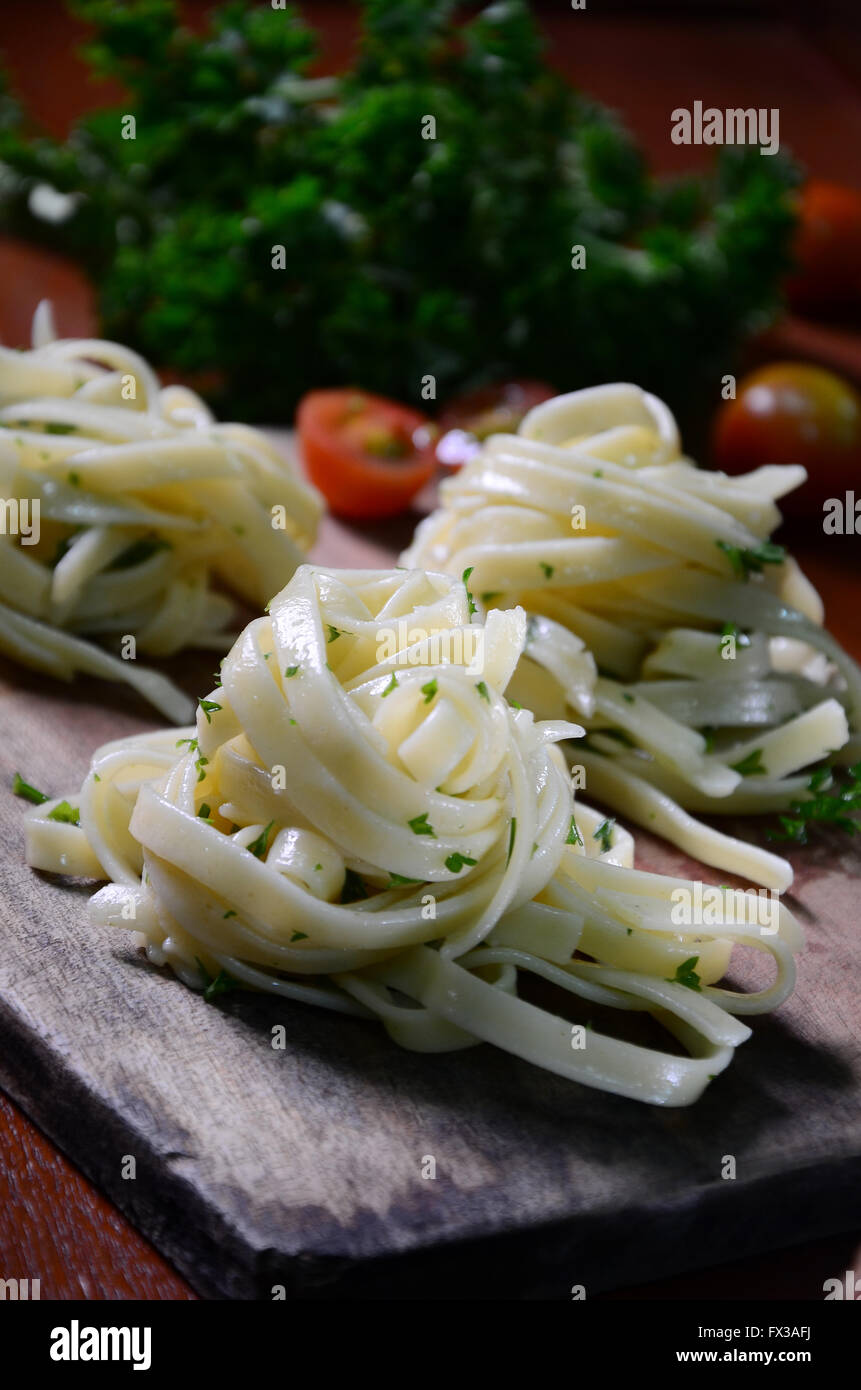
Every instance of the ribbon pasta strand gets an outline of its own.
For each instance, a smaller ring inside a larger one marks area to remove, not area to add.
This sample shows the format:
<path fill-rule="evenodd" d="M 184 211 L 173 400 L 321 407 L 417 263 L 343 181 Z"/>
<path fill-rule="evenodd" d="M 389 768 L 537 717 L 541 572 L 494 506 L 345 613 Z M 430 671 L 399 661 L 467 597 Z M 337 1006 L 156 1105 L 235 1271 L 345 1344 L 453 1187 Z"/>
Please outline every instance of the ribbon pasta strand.
<path fill-rule="evenodd" d="M 200 703 L 196 726 L 119 740 L 97 750 L 79 795 L 78 815 L 54 816 L 57 800 L 28 810 L 27 861 L 38 868 L 110 880 L 91 900 L 91 920 L 136 931 L 150 959 L 197 988 L 248 987 L 380 1022 L 402 1046 L 432 1053 L 487 1042 L 569 1079 L 642 1101 L 674 1106 L 693 1102 L 751 1032 L 739 1016 L 777 1007 L 791 992 L 801 931 L 786 906 L 772 904 L 764 922 L 757 895 L 713 889 L 712 912 L 678 913 L 699 885 L 634 870 L 632 837 L 574 799 L 559 740 L 579 738 L 583 729 L 564 720 L 541 720 L 504 697 L 526 642 L 526 614 L 519 607 L 478 617 L 464 583 L 443 574 L 414 571 L 328 571 L 303 564 L 263 616 L 248 624 L 222 665 L 222 682 Z M 648 1015 L 665 1030 L 666 1045 L 628 1041 L 566 1018 L 570 1008 Z M 746 994 L 722 984 L 736 941 L 768 954 L 774 965 L 771 985 Z M 530 976 L 558 1002 L 546 1008 L 522 994 Z"/>

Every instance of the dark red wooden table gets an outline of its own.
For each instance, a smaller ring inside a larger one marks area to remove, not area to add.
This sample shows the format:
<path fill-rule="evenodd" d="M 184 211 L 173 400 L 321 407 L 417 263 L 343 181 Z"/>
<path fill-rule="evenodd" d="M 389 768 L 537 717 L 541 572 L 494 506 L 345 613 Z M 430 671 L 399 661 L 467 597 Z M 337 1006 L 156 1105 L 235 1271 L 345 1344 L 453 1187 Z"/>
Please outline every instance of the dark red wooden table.
<path fill-rule="evenodd" d="M 698 99 L 720 107 L 779 107 L 781 140 L 817 174 L 861 186 L 861 44 L 852 0 L 832 5 L 691 5 L 677 9 L 640 5 L 599 13 L 597 5 L 578 12 L 559 2 L 537 7 L 551 42 L 552 61 L 591 94 L 615 106 L 638 135 L 656 168 L 670 172 L 701 165 L 703 150 L 669 143 L 669 111 Z M 0 1278 L 39 1278 L 44 1299 L 194 1299 L 191 1288 L 14 1104 L 0 1094 Z M 93 87 L 73 53 L 85 31 L 51 0 L 4 0 L 0 48 L 18 93 L 48 130 L 61 135 L 79 111 L 115 100 L 119 91 L 104 83 Z M 645 1299 L 822 1299 L 823 1280 L 852 1268 L 861 1276 L 861 1232 L 609 1295 Z M 77 273 L 61 263 L 10 243 L 0 243 L 0 336 L 7 344 L 24 342 L 35 302 L 46 295 L 55 301 L 62 333 L 85 333 L 95 328 L 91 294 Z M 824 596 L 830 629 L 861 660 L 861 539 L 822 538 L 817 526 L 788 538 L 803 566 Z M 317 0 L 303 7 L 323 34 L 323 67 L 339 67 L 347 61 L 355 37 L 355 7 Z M 828 332 L 795 324 L 793 356 L 810 352 L 827 358 L 835 346 Z M 848 369 L 861 360 L 858 341 L 849 331 L 841 347 Z M 208 6 L 199 2 L 182 7 L 196 25 Z"/>

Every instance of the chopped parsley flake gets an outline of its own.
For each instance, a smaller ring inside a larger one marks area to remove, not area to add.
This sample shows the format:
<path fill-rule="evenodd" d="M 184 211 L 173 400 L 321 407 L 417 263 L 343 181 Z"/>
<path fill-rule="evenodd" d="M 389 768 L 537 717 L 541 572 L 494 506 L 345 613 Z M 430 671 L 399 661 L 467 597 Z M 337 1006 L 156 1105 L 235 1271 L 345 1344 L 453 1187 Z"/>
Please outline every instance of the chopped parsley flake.
<path fill-rule="evenodd" d="M 396 689 L 398 685 L 396 674 L 393 672 L 388 684 L 380 694 L 383 698 Z"/>
<path fill-rule="evenodd" d="M 772 542 L 764 542 L 755 548 L 745 549 L 718 539 L 714 544 L 727 556 L 736 577 L 746 582 L 751 573 L 761 573 L 765 564 L 783 564 L 786 557 L 785 548 Z"/>
<path fill-rule="evenodd" d="M 238 989 L 244 988 L 243 984 L 235 979 L 225 970 L 221 970 L 215 978 L 211 978 L 199 958 L 195 957 L 196 963 L 206 983 L 203 994 L 203 998 L 207 1003 L 211 1003 L 220 995 Z"/>
<path fill-rule="evenodd" d="M 247 847 L 251 853 L 257 857 L 262 859 L 266 852 L 269 835 L 275 823 L 273 819 L 264 829 Z"/>
<path fill-rule="evenodd" d="M 15 772 L 12 786 L 13 794 L 27 800 L 36 805 L 46 802 L 49 798 L 47 795 L 25 781 L 18 772 Z"/>
<path fill-rule="evenodd" d="M 813 794 L 809 800 L 793 802 L 790 807 L 791 815 L 779 815 L 780 830 L 769 831 L 769 839 L 790 840 L 800 844 L 807 844 L 809 825 L 819 823 L 831 825 L 850 835 L 857 833 L 861 825 L 850 813 L 861 810 L 861 761 L 848 769 L 846 781 L 835 786 L 831 767 L 826 764 L 816 769 L 810 777 L 807 789 Z"/>
<path fill-rule="evenodd" d="M 58 822 L 79 825 L 79 809 L 71 806 L 68 801 L 64 800 L 56 805 L 51 811 L 47 813 L 47 818 Z"/>
<path fill-rule="evenodd" d="M 677 966 L 674 976 L 668 978 L 670 982 L 680 984 L 700 993 L 701 989 L 700 978 L 696 972 L 695 968 L 698 962 L 698 956 L 694 956 L 687 959 Z"/>
<path fill-rule="evenodd" d="M 308 933 L 296 930 L 290 938 L 291 944 L 304 939 L 308 939 Z"/>
<path fill-rule="evenodd" d="M 757 748 L 737 763 L 730 765 L 732 769 L 744 777 L 756 775 L 766 775 L 767 770 L 762 764 L 762 748 Z"/>
<path fill-rule="evenodd" d="M 202 698 L 199 702 L 200 707 L 206 718 L 208 724 L 211 724 L 211 713 L 221 711 L 222 706 L 216 702 Z"/>
<path fill-rule="evenodd" d="M 566 840 L 566 844 L 575 844 L 583 846 L 583 839 L 576 824 L 576 820 L 573 814 L 570 819 L 569 831 Z"/>
<path fill-rule="evenodd" d="M 490 704 L 490 696 L 487 685 L 483 680 L 477 683 L 476 688 L 480 696 Z"/>
<path fill-rule="evenodd" d="M 430 703 L 436 694 L 438 689 L 438 681 L 434 678 L 429 681 L 421 687 L 421 692 L 425 697 L 424 703 Z"/>
<path fill-rule="evenodd" d="M 472 595 L 468 586 L 468 581 L 473 571 L 474 566 L 470 566 L 463 571 L 462 577 L 462 581 L 466 589 L 468 601 L 468 610 L 470 616 L 477 612 L 477 608 Z"/>
<path fill-rule="evenodd" d="M 291 678 L 295 676 L 299 669 L 299 665 L 297 664 L 285 668 L 285 675 L 287 678 Z"/>
<path fill-rule="evenodd" d="M 604 852 L 610 851 L 611 846 L 611 840 L 615 823 L 615 818 L 607 818 L 598 826 L 593 835 L 593 839 L 600 841 L 601 851 Z"/>
<path fill-rule="evenodd" d="M 456 852 L 446 858 L 445 865 L 448 870 L 453 873 L 459 873 L 467 865 L 471 866 L 476 864 L 477 860 L 468 856 Z"/>
<path fill-rule="evenodd" d="M 436 834 L 433 828 L 428 822 L 428 811 L 409 820 L 408 823 L 414 834 L 430 836 L 436 839 Z"/>
<path fill-rule="evenodd" d="M 553 576 L 554 570 L 554 566 L 550 565 L 545 562 L 540 562 L 540 567 L 548 580 Z"/>

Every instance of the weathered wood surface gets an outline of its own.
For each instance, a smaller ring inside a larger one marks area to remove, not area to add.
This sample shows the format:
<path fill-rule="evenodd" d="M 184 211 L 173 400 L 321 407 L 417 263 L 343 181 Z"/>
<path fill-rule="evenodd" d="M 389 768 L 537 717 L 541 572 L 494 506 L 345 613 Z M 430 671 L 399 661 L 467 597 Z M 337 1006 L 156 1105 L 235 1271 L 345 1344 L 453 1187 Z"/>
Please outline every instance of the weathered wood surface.
<path fill-rule="evenodd" d="M 754 1020 L 754 1035 L 696 1108 L 661 1112 L 569 1084 L 485 1046 L 446 1057 L 401 1052 L 377 1027 L 270 998 L 230 995 L 216 1008 L 142 960 L 126 937 L 85 924 L 86 890 L 28 871 L 22 860 L 21 806 L 7 790 L 15 768 L 52 792 L 75 790 L 97 744 L 157 722 L 131 694 L 105 684 L 83 683 L 70 690 L 2 666 L 0 1083 L 205 1295 L 268 1296 L 276 1283 L 293 1293 L 438 1297 L 565 1296 L 574 1283 L 591 1293 L 858 1226 L 861 1221 L 861 1023 L 858 1005 L 859 851 L 848 843 L 820 844 L 800 853 L 794 906 L 809 930 L 795 995 L 775 1016 Z M 385 563 L 387 550 L 327 522 L 317 558 L 344 565 Z M 698 872 L 675 852 L 640 834 L 639 861 L 644 867 Z M 213 661 L 184 664 L 184 683 L 193 695 L 208 691 Z M 282 1022 L 288 1031 L 287 1050 L 272 1050 L 270 1029 Z M 736 1180 L 721 1179 L 723 1156 L 736 1158 Z M 436 1159 L 436 1180 L 422 1179 L 422 1160 Z M 121 1176 L 127 1154 L 138 1162 L 134 1181 Z"/>

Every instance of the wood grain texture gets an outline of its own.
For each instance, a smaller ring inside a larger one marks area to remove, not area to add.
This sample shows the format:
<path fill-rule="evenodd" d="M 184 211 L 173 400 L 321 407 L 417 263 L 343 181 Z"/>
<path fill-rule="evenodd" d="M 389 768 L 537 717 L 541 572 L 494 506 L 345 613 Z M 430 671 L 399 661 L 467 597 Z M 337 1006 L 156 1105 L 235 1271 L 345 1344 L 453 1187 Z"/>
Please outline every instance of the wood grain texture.
<path fill-rule="evenodd" d="M 4 670 L 0 890 L 4 904 L 4 948 L 0 962 L 0 1083 L 205 1295 L 265 1297 L 276 1282 L 301 1295 L 562 1296 L 572 1283 L 585 1283 L 590 1294 L 861 1225 L 861 1052 L 856 955 L 858 852 L 851 844 L 823 841 L 800 853 L 794 906 L 810 930 L 795 996 L 774 1017 L 754 1020 L 754 1035 L 696 1108 L 661 1112 L 567 1083 L 487 1047 L 444 1057 L 404 1054 L 375 1026 L 261 996 L 230 996 L 217 1008 L 144 962 L 125 936 L 85 925 L 85 890 L 27 870 L 21 851 L 21 806 L 7 790 L 16 767 L 51 792 L 76 789 L 97 744 L 156 722 L 122 689 L 86 682 L 67 690 L 8 667 Z M 328 520 L 315 559 L 345 565 L 387 564 L 385 544 Z M 675 851 L 640 834 L 639 863 L 663 872 L 699 872 Z M 193 695 L 209 690 L 213 662 L 207 657 L 183 664 L 183 682 Z M 271 1028 L 285 1024 L 288 1050 L 271 1049 Z M 738 1160 L 735 1182 L 719 1177 L 726 1153 Z M 420 1177 L 425 1154 L 436 1157 L 437 1180 Z M 121 1176 L 128 1155 L 137 1159 L 133 1182 Z"/>

